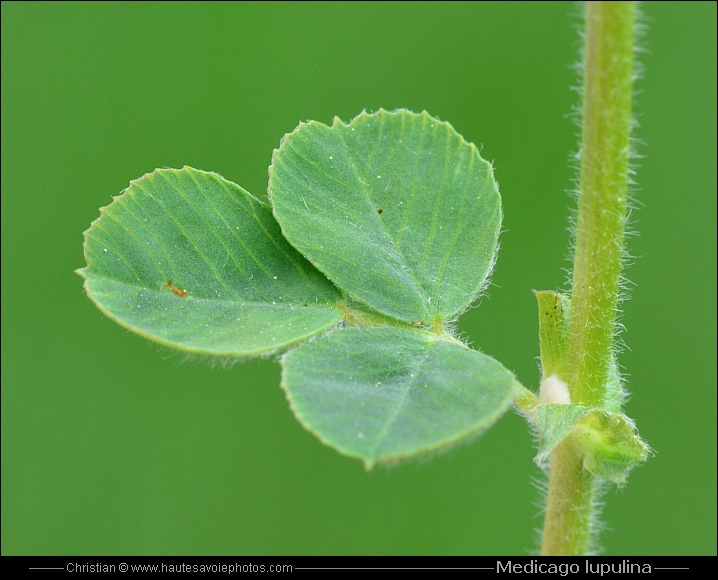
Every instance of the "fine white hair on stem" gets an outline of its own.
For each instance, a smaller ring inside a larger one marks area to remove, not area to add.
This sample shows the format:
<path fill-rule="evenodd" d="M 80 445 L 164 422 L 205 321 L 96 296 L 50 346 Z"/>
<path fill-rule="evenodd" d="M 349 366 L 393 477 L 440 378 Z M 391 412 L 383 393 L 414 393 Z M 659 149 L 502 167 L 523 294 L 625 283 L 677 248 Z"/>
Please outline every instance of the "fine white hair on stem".
<path fill-rule="evenodd" d="M 634 54 L 632 80 L 632 109 L 630 124 L 631 132 L 628 149 L 627 202 L 624 222 L 622 256 L 613 333 L 612 355 L 614 359 L 621 353 L 629 349 L 624 338 L 625 327 L 622 323 L 622 306 L 629 298 L 629 288 L 632 284 L 625 275 L 625 269 L 632 264 L 635 258 L 628 249 L 626 241 L 638 235 L 635 225 L 636 220 L 633 212 L 644 205 L 634 197 L 638 188 L 634 178 L 638 165 L 637 161 L 644 157 L 637 151 L 645 149 L 645 144 L 633 134 L 639 126 L 638 117 L 635 111 L 637 101 L 636 96 L 640 91 L 636 90 L 635 83 L 644 76 L 644 66 L 637 57 L 641 54 L 649 52 L 645 45 L 645 35 L 648 23 L 640 8 L 640 3 L 637 3 L 635 13 L 633 50 Z M 572 106 L 571 111 L 567 116 L 572 119 L 578 130 L 576 136 L 578 140 L 577 150 L 571 154 L 569 163 L 573 170 L 572 187 L 565 192 L 575 201 L 569 211 L 568 228 L 570 235 L 569 251 L 566 256 L 568 262 L 572 263 L 574 258 L 577 230 L 578 202 L 580 194 L 581 156 L 581 138 L 583 119 L 584 82 L 585 14 L 585 2 L 575 4 L 577 38 L 579 39 L 579 59 L 571 66 L 576 72 L 577 84 L 570 88 L 579 96 L 578 102 Z M 570 266 L 563 269 L 566 275 L 564 292 L 570 294 L 573 283 L 573 270 Z M 625 392 L 624 381 L 620 380 L 622 388 Z"/>

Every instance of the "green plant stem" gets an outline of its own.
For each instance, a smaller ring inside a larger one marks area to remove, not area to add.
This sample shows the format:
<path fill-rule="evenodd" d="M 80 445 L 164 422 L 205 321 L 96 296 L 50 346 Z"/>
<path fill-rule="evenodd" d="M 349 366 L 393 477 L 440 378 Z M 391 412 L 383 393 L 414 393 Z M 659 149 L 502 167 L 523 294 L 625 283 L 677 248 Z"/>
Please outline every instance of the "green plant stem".
<path fill-rule="evenodd" d="M 619 293 L 628 190 L 629 150 L 630 142 L 635 2 L 598 2 L 586 3 L 582 132 L 579 195 L 572 288 L 567 343 L 566 376 L 572 403 L 601 407 L 609 374 Z M 581 452 L 570 437 L 555 448 L 551 456 L 548 500 L 542 551 L 546 555 L 582 555 L 589 551 L 594 487 L 593 477 L 583 469 Z"/>
<path fill-rule="evenodd" d="M 584 60 L 584 83 L 580 186 L 567 351 L 570 377 L 569 389 L 574 403 L 597 406 L 601 403 L 609 370 L 619 293 L 627 203 L 633 67 L 634 2 L 600 2 L 587 2 L 586 15 L 586 42 Z"/>
<path fill-rule="evenodd" d="M 548 497 L 548 506 L 544 525 L 542 555 L 585 555 L 590 551 L 591 531 L 595 477 L 584 469 L 581 450 L 570 435 L 551 452 L 550 461 L 550 473 Z"/>

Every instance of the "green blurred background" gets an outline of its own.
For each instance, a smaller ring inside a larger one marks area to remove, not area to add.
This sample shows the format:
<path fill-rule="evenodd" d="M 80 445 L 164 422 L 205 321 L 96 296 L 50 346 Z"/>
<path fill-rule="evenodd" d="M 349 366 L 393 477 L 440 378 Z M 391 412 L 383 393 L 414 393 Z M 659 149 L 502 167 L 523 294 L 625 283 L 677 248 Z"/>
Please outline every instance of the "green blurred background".
<path fill-rule="evenodd" d="M 192 166 L 218 173 L 263 196 L 272 149 L 302 120 L 350 119 L 364 109 L 422 108 L 450 123 L 494 162 L 504 201 L 502 245 L 489 296 L 461 319 L 460 327 L 477 347 L 503 361 L 528 386 L 537 386 L 537 314 L 532 289 L 565 288 L 571 179 L 568 154 L 577 148 L 576 128 L 567 116 L 576 102 L 572 64 L 577 61 L 579 17 L 573 3 L 2 3 L 2 554 L 528 554 L 535 548 L 540 518 L 532 442 L 523 420 L 511 412 L 478 441 L 430 459 L 365 472 L 360 462 L 342 457 L 316 440 L 295 421 L 279 387 L 279 366 L 272 360 L 251 361 L 226 370 L 164 350 L 106 320 L 82 293 L 82 280 L 72 272 L 83 265 L 82 233 L 128 182 L 158 167 Z M 602 543 L 607 554 L 716 554 L 716 3 L 644 3 L 648 28 L 637 109 L 642 155 L 630 251 L 637 258 L 628 270 L 631 300 L 625 303 L 624 364 L 632 394 L 627 410 L 657 454 L 631 475 L 627 488 L 607 492 Z"/>

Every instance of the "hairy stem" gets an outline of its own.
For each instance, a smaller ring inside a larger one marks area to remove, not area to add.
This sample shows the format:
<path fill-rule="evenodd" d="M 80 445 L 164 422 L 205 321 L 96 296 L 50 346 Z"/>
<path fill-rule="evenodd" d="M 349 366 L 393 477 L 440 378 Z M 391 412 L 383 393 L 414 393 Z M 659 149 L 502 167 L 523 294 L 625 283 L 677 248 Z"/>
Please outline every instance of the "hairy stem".
<path fill-rule="evenodd" d="M 553 449 L 550 456 L 550 472 L 548 498 L 548 504 L 543 533 L 542 555 L 585 555 L 590 552 L 591 534 L 591 524 L 593 516 L 593 499 L 595 491 L 595 477 L 583 468 L 583 461 L 580 448 L 575 443 L 571 435 Z"/>
<path fill-rule="evenodd" d="M 609 371 L 618 302 L 627 204 L 633 67 L 634 2 L 599 2 L 587 2 L 586 13 L 586 41 L 584 59 L 584 79 L 580 185 L 567 351 L 572 402 L 588 405 L 600 405 Z"/>
<path fill-rule="evenodd" d="M 602 406 L 609 374 L 619 295 L 627 201 L 631 120 L 635 2 L 615 2 L 597 1 L 586 3 L 582 132 L 579 195 L 572 288 L 566 350 L 566 375 L 572 402 L 589 406 Z M 548 502 L 542 549 L 544 555 L 581 555 L 589 552 L 594 487 L 593 477 L 583 469 L 581 453 L 569 436 L 551 454 Z"/>

